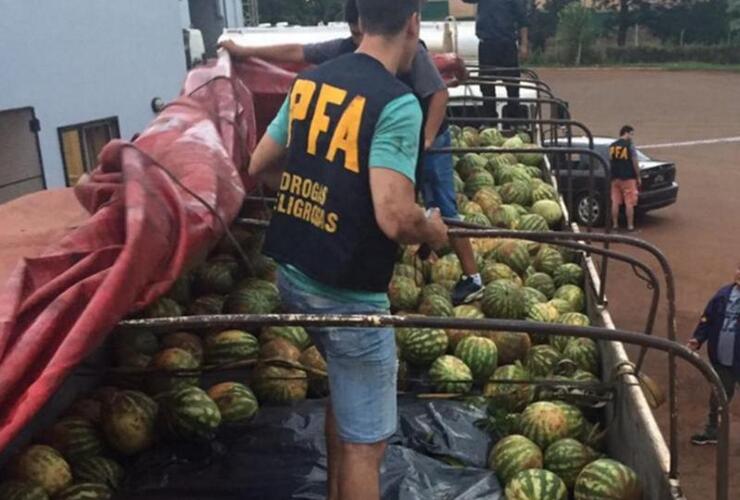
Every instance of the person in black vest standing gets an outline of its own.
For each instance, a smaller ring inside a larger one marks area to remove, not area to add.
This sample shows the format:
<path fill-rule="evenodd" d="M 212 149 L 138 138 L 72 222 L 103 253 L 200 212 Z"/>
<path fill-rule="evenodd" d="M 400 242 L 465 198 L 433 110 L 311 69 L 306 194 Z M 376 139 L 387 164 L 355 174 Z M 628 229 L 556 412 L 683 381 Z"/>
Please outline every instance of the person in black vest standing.
<path fill-rule="evenodd" d="M 612 216 L 612 229 L 618 229 L 620 206 L 624 203 L 627 220 L 627 227 L 630 232 L 635 230 L 634 221 L 634 215 L 635 207 L 638 203 L 639 189 L 641 182 L 637 153 L 633 142 L 634 136 L 634 128 L 626 124 L 620 131 L 620 138 L 609 146 L 609 153 L 612 178 L 611 182 Z"/>
<path fill-rule="evenodd" d="M 298 75 L 282 108 L 254 152 L 248 173 L 277 191 L 277 201 L 266 236 L 264 252 L 279 263 L 278 283 L 285 308 L 292 312 L 319 314 L 388 314 L 388 288 L 399 244 L 427 244 L 436 249 L 447 244 L 447 229 L 437 209 L 426 212 L 416 204 L 414 186 L 422 123 L 422 110 L 411 89 L 395 76 L 409 69 L 418 47 L 420 0 L 358 0 L 364 36 L 358 49 Z M 379 470 L 388 438 L 395 432 L 397 419 L 396 396 L 397 359 L 393 328 L 332 328 L 309 329 L 314 343 L 327 360 L 330 392 L 326 415 L 329 499 L 379 499 Z"/>
<path fill-rule="evenodd" d="M 527 59 L 529 54 L 527 11 L 523 0 L 462 0 L 466 3 L 478 5 L 476 24 L 476 34 L 479 40 L 479 64 L 481 68 L 481 76 L 506 77 L 519 78 L 520 74 L 519 69 L 505 70 L 489 68 L 518 68 L 521 60 Z M 513 102 L 504 108 L 514 111 L 504 113 L 504 117 L 527 117 L 518 102 Z M 486 116 L 498 117 L 495 101 L 485 102 Z M 481 90 L 485 97 L 496 97 L 495 85 L 482 85 Z M 519 98 L 519 86 L 507 85 L 506 89 L 508 98 Z"/>

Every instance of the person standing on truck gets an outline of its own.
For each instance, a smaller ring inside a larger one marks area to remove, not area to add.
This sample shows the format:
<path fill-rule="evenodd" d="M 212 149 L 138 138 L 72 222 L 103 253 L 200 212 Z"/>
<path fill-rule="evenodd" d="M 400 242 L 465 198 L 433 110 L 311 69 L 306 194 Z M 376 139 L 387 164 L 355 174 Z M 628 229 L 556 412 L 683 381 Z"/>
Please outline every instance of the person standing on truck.
<path fill-rule="evenodd" d="M 418 49 L 410 69 L 398 77 L 413 90 L 421 103 L 424 118 L 421 172 L 417 179 L 422 197 L 427 208 L 438 208 L 444 218 L 459 219 L 454 183 L 454 169 L 452 155 L 448 153 L 432 153 L 427 150 L 451 147 L 451 135 L 446 119 L 446 108 L 449 96 L 445 83 L 428 51 L 423 43 L 419 43 Z M 231 40 L 223 40 L 219 45 L 237 58 L 255 57 L 274 62 L 299 64 L 304 63 L 319 65 L 356 50 L 363 37 L 359 21 L 357 0 L 347 0 L 345 4 L 345 19 L 350 29 L 351 37 L 304 45 L 291 44 L 256 47 L 240 46 Z M 477 300 L 482 293 L 482 281 L 471 242 L 469 238 L 452 238 L 450 244 L 461 263 L 463 275 L 452 290 L 452 303 L 456 305 Z"/>
<path fill-rule="evenodd" d="M 696 351 L 707 341 L 709 358 L 712 365 L 719 377 L 729 400 L 733 398 L 735 387 L 740 381 L 740 262 L 738 262 L 734 277 L 734 282 L 721 288 L 709 302 L 692 337 L 688 343 L 688 347 Z M 707 424 L 703 432 L 692 436 L 691 441 L 694 445 L 716 444 L 718 429 L 718 402 L 712 390 L 709 401 L 709 412 Z"/>
<path fill-rule="evenodd" d="M 278 114 L 256 148 L 249 166 L 249 174 L 277 191 L 277 203 L 265 238 L 264 253 L 279 262 L 278 283 L 286 310 L 297 313 L 324 314 L 388 314 L 389 307 L 387 292 L 399 244 L 427 244 L 435 249 L 447 244 L 447 229 L 437 209 L 428 213 L 416 204 L 414 185 L 423 111 L 412 91 L 395 76 L 410 67 L 418 45 L 420 0 L 358 0 L 358 7 L 365 35 L 357 50 L 299 74 Z M 325 425 L 328 456 L 328 499 L 379 499 L 379 471 L 388 438 L 395 432 L 397 420 L 396 380 L 398 365 L 393 327 L 358 328 L 333 327 L 309 329 L 313 341 L 327 361 L 330 392 Z"/>
<path fill-rule="evenodd" d="M 479 40 L 479 57 L 480 75 L 484 77 L 513 78 L 520 78 L 519 64 L 521 60 L 526 60 L 529 55 L 528 28 L 528 19 L 524 0 L 462 0 L 466 3 L 478 5 L 476 21 L 476 35 Z M 504 118 L 527 118 L 526 107 L 520 105 L 517 100 L 504 106 L 502 114 Z M 496 102 L 492 100 L 484 103 L 486 116 L 498 117 Z M 481 85 L 481 92 L 485 97 L 496 98 L 496 85 Z M 506 86 L 507 96 L 512 99 L 519 99 L 519 86 L 512 84 Z M 516 68 L 508 70 L 500 68 Z"/>
<path fill-rule="evenodd" d="M 634 127 L 625 124 L 620 131 L 620 138 L 609 146 L 609 155 L 611 170 L 611 198 L 612 228 L 617 231 L 619 224 L 620 207 L 624 203 L 627 221 L 627 229 L 631 232 L 635 230 L 634 221 L 635 208 L 638 203 L 639 191 L 641 184 L 640 170 L 637 153 L 634 144 Z"/>

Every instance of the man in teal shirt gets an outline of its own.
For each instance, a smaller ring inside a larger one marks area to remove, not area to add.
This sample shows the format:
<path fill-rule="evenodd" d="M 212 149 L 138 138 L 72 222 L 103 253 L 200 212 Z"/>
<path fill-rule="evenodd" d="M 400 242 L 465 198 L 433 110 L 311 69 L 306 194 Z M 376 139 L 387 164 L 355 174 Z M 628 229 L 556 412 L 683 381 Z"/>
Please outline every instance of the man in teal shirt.
<path fill-rule="evenodd" d="M 285 308 L 293 312 L 320 314 L 384 314 L 388 312 L 387 290 L 399 244 L 428 244 L 435 249 L 447 243 L 447 230 L 437 210 L 428 217 L 416 204 L 414 185 L 422 118 L 421 107 L 409 88 L 396 78 L 397 73 L 408 69 L 418 46 L 420 0 L 358 0 L 360 16 L 365 35 L 357 51 L 299 74 L 284 105 L 255 150 L 248 173 L 277 191 L 277 200 L 263 250 L 279 263 L 279 285 Z M 329 499 L 379 499 L 379 470 L 388 438 L 395 432 L 397 361 L 393 328 L 321 328 L 308 331 L 327 361 L 331 395 L 326 414 Z"/>

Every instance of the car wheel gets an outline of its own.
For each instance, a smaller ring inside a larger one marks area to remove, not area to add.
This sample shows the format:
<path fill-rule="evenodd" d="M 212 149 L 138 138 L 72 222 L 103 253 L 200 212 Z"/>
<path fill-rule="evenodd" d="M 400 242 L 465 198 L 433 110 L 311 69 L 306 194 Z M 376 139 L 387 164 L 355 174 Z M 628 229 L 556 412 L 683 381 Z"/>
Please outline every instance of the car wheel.
<path fill-rule="evenodd" d="M 576 198 L 574 210 L 575 218 L 579 225 L 590 226 L 601 226 L 604 222 L 605 208 L 600 196 L 588 193 L 581 193 Z"/>

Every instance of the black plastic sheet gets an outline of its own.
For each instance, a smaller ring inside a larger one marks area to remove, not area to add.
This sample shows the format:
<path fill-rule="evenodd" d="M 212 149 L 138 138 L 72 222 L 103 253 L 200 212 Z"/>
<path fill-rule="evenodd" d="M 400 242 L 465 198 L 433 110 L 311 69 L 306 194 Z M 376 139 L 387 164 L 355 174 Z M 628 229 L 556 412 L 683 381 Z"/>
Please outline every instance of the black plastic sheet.
<path fill-rule="evenodd" d="M 217 441 L 208 445 L 161 445 L 140 457 L 132 466 L 120 498 L 153 499 L 288 499 L 317 500 L 326 498 L 326 451 L 324 443 L 324 401 L 308 400 L 290 407 L 265 407 L 248 427 L 240 430 L 224 430 Z M 399 400 L 399 423 L 397 432 L 390 440 L 381 472 L 382 499 L 494 500 L 503 499 L 502 489 L 494 473 L 486 468 L 487 456 L 492 439 L 474 423 L 485 416 L 484 410 L 460 402 L 437 400 L 422 400 L 411 397 Z"/>

